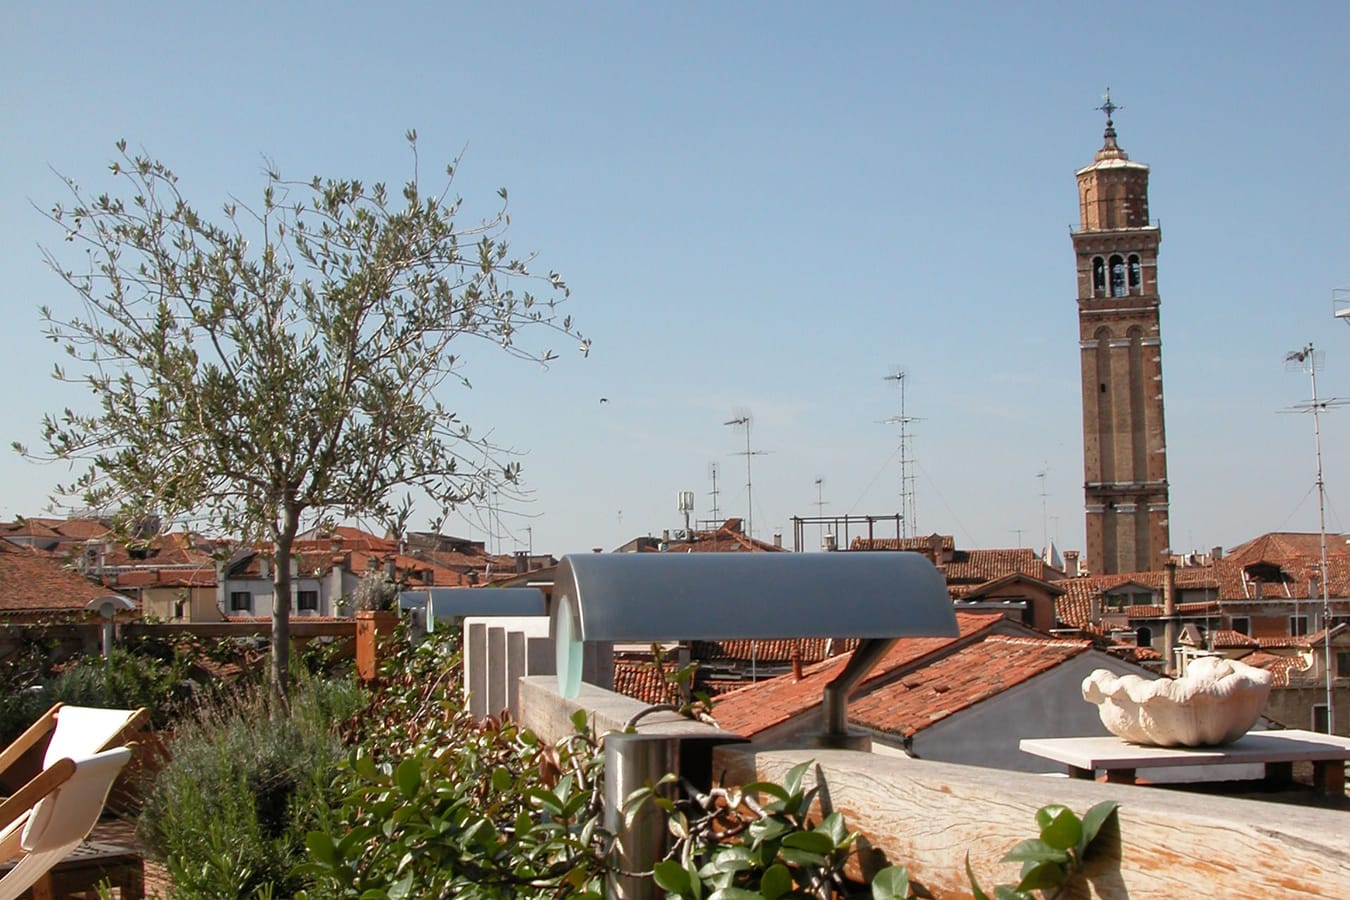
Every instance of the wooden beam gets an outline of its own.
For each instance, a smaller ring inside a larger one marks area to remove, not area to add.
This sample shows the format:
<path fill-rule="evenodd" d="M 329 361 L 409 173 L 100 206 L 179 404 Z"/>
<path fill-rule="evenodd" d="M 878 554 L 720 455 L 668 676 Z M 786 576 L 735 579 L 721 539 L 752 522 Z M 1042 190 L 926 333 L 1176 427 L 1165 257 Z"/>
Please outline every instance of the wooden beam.
<path fill-rule="evenodd" d="M 1343 897 L 1350 882 L 1350 812 L 1129 785 L 1108 784 L 849 751 L 797 749 L 767 750 L 731 745 L 714 751 L 713 769 L 723 784 L 734 785 L 760 780 L 779 781 L 796 764 L 813 759 L 812 775 L 821 786 L 821 805 L 843 813 L 849 826 L 862 834 L 864 876 L 888 862 L 907 865 L 912 877 L 938 897 L 967 898 L 973 896 L 964 869 L 967 856 L 983 888 L 992 894 L 994 884 L 1017 882 L 1019 865 L 1000 861 L 1018 841 L 1036 836 L 1034 811 L 1050 802 L 1067 805 L 1080 815 L 1099 801 L 1119 801 L 1118 826 L 1109 823 L 1102 833 L 1102 851 L 1088 863 L 1089 887 L 1073 896 L 1137 900 L 1205 895 L 1216 897 Z"/>

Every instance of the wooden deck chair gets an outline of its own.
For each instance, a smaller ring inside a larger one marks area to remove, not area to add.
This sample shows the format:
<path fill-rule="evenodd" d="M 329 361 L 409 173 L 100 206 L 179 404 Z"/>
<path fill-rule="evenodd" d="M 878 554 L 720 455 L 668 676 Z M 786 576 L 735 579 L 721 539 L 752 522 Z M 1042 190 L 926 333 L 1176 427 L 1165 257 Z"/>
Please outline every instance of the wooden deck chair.
<path fill-rule="evenodd" d="M 0 879 L 0 900 L 14 900 L 41 880 L 85 839 L 98 821 L 113 782 L 131 758 L 134 744 L 76 759 L 64 758 L 55 761 L 0 806 L 0 861 L 14 861 L 13 866 Z"/>
<path fill-rule="evenodd" d="M 84 758 L 124 743 L 147 723 L 150 715 L 145 708 L 130 710 L 73 706 L 57 703 L 0 753 L 0 777 L 10 770 L 12 766 L 50 732 L 51 738 L 44 755 L 42 768 L 46 769 L 58 760 L 65 758 Z M 9 783 L 26 780 L 22 775 Z"/>

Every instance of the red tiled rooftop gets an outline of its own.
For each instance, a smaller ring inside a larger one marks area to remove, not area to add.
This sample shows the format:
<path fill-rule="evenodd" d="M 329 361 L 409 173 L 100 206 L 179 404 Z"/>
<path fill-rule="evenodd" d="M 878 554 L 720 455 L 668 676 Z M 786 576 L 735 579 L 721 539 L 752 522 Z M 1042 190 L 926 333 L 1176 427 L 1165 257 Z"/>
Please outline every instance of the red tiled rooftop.
<path fill-rule="evenodd" d="M 108 596 L 109 590 L 64 567 L 61 563 L 49 556 L 5 541 L 0 541 L 0 614 L 68 613 L 83 612 L 87 603 L 97 598 Z"/>
<path fill-rule="evenodd" d="M 1089 641 L 1013 636 L 990 634 L 980 641 L 967 645 L 853 701 L 849 709 L 850 720 L 866 728 L 907 738 L 937 722 L 1052 669 L 1090 649 Z"/>
<path fill-rule="evenodd" d="M 752 736 L 810 710 L 821 703 L 824 687 L 841 672 L 849 657 L 845 655 L 826 660 L 806 668 L 800 680 L 789 674 L 738 689 L 722 695 L 712 710 L 722 728 L 747 736 Z M 957 612 L 956 617 L 961 637 L 902 638 L 883 658 L 859 687 L 875 683 L 897 670 L 913 664 L 927 656 L 943 651 L 953 645 L 993 631 L 1004 619 L 1000 613 Z"/>

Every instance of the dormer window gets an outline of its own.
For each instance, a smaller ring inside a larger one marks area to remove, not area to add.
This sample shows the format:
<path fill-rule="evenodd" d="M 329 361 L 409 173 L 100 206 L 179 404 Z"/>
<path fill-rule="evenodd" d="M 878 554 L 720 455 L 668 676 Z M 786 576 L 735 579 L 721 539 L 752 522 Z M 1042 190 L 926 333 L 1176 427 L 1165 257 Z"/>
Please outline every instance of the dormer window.
<path fill-rule="evenodd" d="M 1112 297 L 1125 297 L 1127 293 L 1127 277 L 1125 259 L 1119 255 L 1113 255 L 1110 259 L 1110 288 Z"/>

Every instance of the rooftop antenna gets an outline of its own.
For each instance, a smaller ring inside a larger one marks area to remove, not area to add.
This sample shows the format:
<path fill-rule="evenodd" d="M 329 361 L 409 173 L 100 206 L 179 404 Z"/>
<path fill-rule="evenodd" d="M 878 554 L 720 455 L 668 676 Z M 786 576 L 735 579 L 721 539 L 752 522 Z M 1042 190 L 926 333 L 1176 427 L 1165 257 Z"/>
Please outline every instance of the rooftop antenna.
<path fill-rule="evenodd" d="M 915 508 L 914 479 L 911 469 L 913 462 L 910 451 L 910 437 L 908 429 L 909 424 L 921 420 L 907 415 L 905 400 L 905 381 L 907 374 L 903 368 L 892 366 L 890 374 L 884 379 L 898 383 L 900 394 L 900 415 L 886 420 L 884 424 L 900 424 L 899 452 L 900 460 L 900 500 L 901 538 L 914 537 L 917 528 Z"/>
<path fill-rule="evenodd" d="M 677 494 L 677 510 L 683 513 L 685 528 L 685 540 L 692 540 L 692 533 L 690 529 L 690 514 L 694 507 L 694 491 L 679 491 Z"/>
<path fill-rule="evenodd" d="M 709 474 L 711 481 L 711 489 L 710 493 L 711 501 L 711 515 L 716 527 L 720 526 L 721 522 L 718 501 L 719 490 L 717 485 L 718 473 L 718 463 L 714 461 L 709 463 Z"/>
<path fill-rule="evenodd" d="M 1035 476 L 1040 482 L 1040 494 L 1042 509 L 1043 531 L 1042 554 L 1047 557 L 1049 556 L 1049 548 L 1047 502 L 1046 479 L 1048 472 L 1048 463 L 1046 463 L 1041 471 Z"/>
<path fill-rule="evenodd" d="M 1319 504 L 1320 564 L 1319 578 L 1322 595 L 1322 627 L 1324 638 L 1325 701 L 1327 712 L 1327 733 L 1334 733 L 1334 711 L 1332 687 L 1330 630 L 1331 625 L 1326 535 L 1325 496 L 1320 438 L 1320 410 L 1344 405 L 1346 401 L 1335 398 L 1318 399 L 1316 378 L 1318 358 L 1322 356 L 1310 342 L 1302 349 L 1289 352 L 1285 357 L 1287 369 L 1306 371 L 1310 377 L 1312 400 L 1292 407 L 1285 412 L 1311 412 L 1313 416 L 1316 464 L 1316 482 Z"/>
<path fill-rule="evenodd" d="M 817 512 L 820 547 L 824 548 L 824 533 L 823 508 L 825 504 L 823 500 L 823 486 L 824 480 L 823 476 L 818 475 L 813 481 L 817 491 L 817 500 L 815 504 L 817 508 Z"/>
<path fill-rule="evenodd" d="M 753 540 L 753 510 L 751 464 L 751 458 L 755 455 L 763 455 L 765 451 L 756 451 L 751 449 L 751 428 L 752 418 L 749 409 L 737 409 L 733 414 L 733 418 L 722 423 L 727 426 L 741 426 L 745 428 L 746 442 L 746 448 L 744 452 L 739 451 L 732 455 L 742 455 L 746 456 L 747 476 L 747 500 L 746 535 Z"/>

